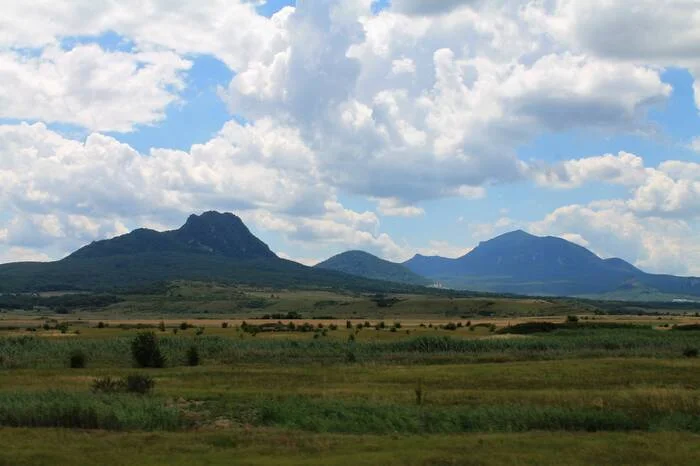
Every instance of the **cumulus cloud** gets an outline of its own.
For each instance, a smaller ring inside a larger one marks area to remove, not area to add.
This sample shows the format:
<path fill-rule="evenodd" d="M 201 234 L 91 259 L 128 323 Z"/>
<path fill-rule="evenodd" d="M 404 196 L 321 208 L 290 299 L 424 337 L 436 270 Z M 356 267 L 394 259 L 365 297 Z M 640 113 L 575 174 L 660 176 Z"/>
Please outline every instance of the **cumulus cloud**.
<path fill-rule="evenodd" d="M 662 6 L 652 0 L 643 0 L 632 3 L 624 0 L 593 0 L 589 1 L 559 0 L 552 2 L 535 2 L 529 5 L 526 15 L 532 24 L 544 29 L 561 43 L 576 50 L 624 62 L 653 64 L 657 66 L 676 66 L 689 69 L 696 79 L 700 76 L 700 10 L 697 0 L 673 0 L 664 2 Z M 700 109 L 700 84 L 696 81 L 694 86 L 697 105 Z"/>
<path fill-rule="evenodd" d="M 554 166 L 518 159 L 518 148 L 543 134 L 583 129 L 604 132 L 650 132 L 647 111 L 670 96 L 672 88 L 661 80 L 663 66 L 681 66 L 700 76 L 697 3 L 691 0 L 669 1 L 660 12 L 650 0 L 630 4 L 621 0 L 511 2 L 394 0 L 389 8 L 374 14 L 371 0 L 300 1 L 267 19 L 255 11 L 259 2 L 216 0 L 201 5 L 186 1 L 130 0 L 98 3 L 80 0 L 32 5 L 10 1 L 0 18 L 0 77 L 9 84 L 0 89 L 0 117 L 75 124 L 93 132 L 83 141 L 70 140 L 48 129 L 44 123 L 0 126 L 0 205 L 12 218 L 0 227 L 0 242 L 25 254 L 42 244 L 61 244 L 121 232 L 134 223 L 166 227 L 178 224 L 186 212 L 208 209 L 235 210 L 258 228 L 276 232 L 293 241 L 369 249 L 388 258 L 404 258 L 408 249 L 382 232 L 378 215 L 421 216 L 420 201 L 449 197 L 482 199 L 490 186 L 532 178 L 540 185 L 563 188 L 599 181 L 630 188 L 630 198 L 558 211 L 540 225 L 605 252 L 619 238 L 639 247 L 629 255 L 658 268 L 664 251 L 642 241 L 644 231 L 673 256 L 680 243 L 661 240 L 664 227 L 679 238 L 692 227 L 682 218 L 698 216 L 696 167 L 667 163 L 647 169 L 639 156 L 625 152 L 562 162 Z M 97 131 L 129 131 L 161 121 L 168 106 L 178 103 L 192 60 L 201 54 L 216 57 L 231 69 L 235 77 L 219 92 L 235 118 L 210 140 L 181 151 L 154 148 L 144 154 Z M 377 212 L 354 212 L 336 201 L 343 192 L 376 200 Z M 129 43 L 118 52 L 86 43 L 110 30 Z M 587 219 L 612 238 L 606 243 L 580 225 L 565 219 L 577 216 Z M 483 235 L 515 226 L 506 215 L 495 225 L 483 226 Z M 619 214 L 629 227 L 611 233 L 603 223 Z M 61 40 L 78 36 L 82 45 L 66 49 Z M 425 249 L 455 252 L 455 246 L 436 243 Z"/>
<path fill-rule="evenodd" d="M 407 205 L 402 205 L 398 199 L 394 198 L 383 198 L 381 199 L 375 199 L 378 203 L 377 209 L 380 214 L 386 216 L 413 217 L 421 216 L 425 213 L 424 209 L 419 207 Z"/>
<path fill-rule="evenodd" d="M 692 139 L 688 145 L 688 148 L 699 154 L 700 154 L 700 137 L 696 137 Z"/>
<path fill-rule="evenodd" d="M 87 241 L 126 232 L 125 224 L 175 226 L 190 212 L 211 209 L 267 212 L 260 224 L 267 229 L 281 232 L 298 241 L 329 241 L 371 246 L 396 255 L 399 249 L 388 236 L 377 233 L 379 220 L 373 212 L 358 213 L 345 208 L 335 200 L 331 188 L 319 182 L 311 153 L 293 129 L 275 126 L 271 121 L 262 120 L 253 125 L 227 124 L 216 137 L 205 144 L 193 146 L 189 152 L 155 149 L 148 154 L 142 154 L 110 137 L 92 133 L 84 142 L 67 139 L 50 130 L 43 123 L 0 126 L 0 203 L 6 212 L 16 213 L 7 226 L 2 224 L 2 241 L 9 246 L 33 247 L 57 245 L 65 252 Z M 270 132 L 278 138 L 265 137 Z"/>
<path fill-rule="evenodd" d="M 692 224 L 680 219 L 665 219 L 653 217 L 639 217 L 625 207 L 623 202 L 609 202 L 584 205 L 571 205 L 559 208 L 541 220 L 530 224 L 529 229 L 534 233 L 543 235 L 548 234 L 565 237 L 592 250 L 602 257 L 620 257 L 649 272 L 700 275 L 700 247 L 697 246 L 699 238 Z M 576 232 L 573 238 L 571 232 Z"/>
<path fill-rule="evenodd" d="M 642 157 L 626 152 L 620 152 L 616 155 L 610 154 L 569 160 L 554 166 L 533 167 L 532 176 L 539 185 L 548 187 L 565 188 L 579 187 L 585 184 L 593 182 L 604 182 L 634 187 L 642 184 L 648 176 Z"/>
<path fill-rule="evenodd" d="M 0 52 L 0 80 L 4 83 L 0 89 L 0 117 L 76 124 L 90 130 L 105 131 L 132 131 L 136 125 L 145 125 L 157 123 L 165 117 L 165 111 L 168 106 L 178 101 L 178 92 L 184 88 L 183 73 L 190 68 L 191 63 L 170 52 L 148 52 L 132 53 L 103 51 L 97 44 L 79 46 L 67 51 L 57 47 L 46 48 L 38 57 L 28 57 L 14 51 Z"/>

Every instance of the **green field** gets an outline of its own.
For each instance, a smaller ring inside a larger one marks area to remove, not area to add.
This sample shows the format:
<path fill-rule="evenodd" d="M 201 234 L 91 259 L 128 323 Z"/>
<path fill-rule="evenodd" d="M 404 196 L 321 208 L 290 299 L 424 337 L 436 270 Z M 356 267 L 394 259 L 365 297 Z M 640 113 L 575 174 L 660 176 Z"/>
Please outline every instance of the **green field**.
<path fill-rule="evenodd" d="M 65 308 L 6 309 L 0 315 L 0 453 L 0 464 L 96 464 L 165 464 L 696 464 L 700 451 L 700 331 L 694 309 L 630 304 L 626 315 L 616 304 L 558 300 L 410 295 L 387 296 L 334 294 L 329 292 L 257 290 L 182 283 L 161 294 L 122 296 L 101 303 Z M 164 368 L 137 368 L 131 350 L 136 335 L 154 332 Z M 140 395 L 126 380 L 130 376 L 153 382 L 153 388 Z"/>

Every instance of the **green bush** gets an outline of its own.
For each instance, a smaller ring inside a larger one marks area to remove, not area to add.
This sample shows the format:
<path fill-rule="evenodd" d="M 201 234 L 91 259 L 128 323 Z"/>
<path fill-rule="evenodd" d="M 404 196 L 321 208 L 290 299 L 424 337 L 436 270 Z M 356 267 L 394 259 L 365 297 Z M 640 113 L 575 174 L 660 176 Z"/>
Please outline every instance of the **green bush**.
<path fill-rule="evenodd" d="M 698 348 L 686 348 L 683 352 L 683 356 L 684 356 L 688 358 L 697 358 L 699 353 L 699 352 Z"/>
<path fill-rule="evenodd" d="M 137 335 L 131 343 L 131 351 L 133 358 L 139 368 L 140 367 L 161 368 L 165 366 L 165 358 L 160 349 L 156 335 L 152 332 L 144 332 Z"/>
<path fill-rule="evenodd" d="M 187 351 L 186 357 L 187 361 L 188 366 L 198 366 L 200 363 L 200 357 L 198 349 L 196 346 L 191 346 Z"/>
<path fill-rule="evenodd" d="M 80 350 L 75 350 L 70 354 L 69 364 L 70 368 L 84 368 L 86 365 L 86 357 L 84 353 Z"/>
<path fill-rule="evenodd" d="M 138 374 L 132 374 L 123 379 L 123 386 L 125 390 L 130 393 L 145 394 L 150 393 L 153 389 L 155 384 L 153 379 L 150 376 Z"/>

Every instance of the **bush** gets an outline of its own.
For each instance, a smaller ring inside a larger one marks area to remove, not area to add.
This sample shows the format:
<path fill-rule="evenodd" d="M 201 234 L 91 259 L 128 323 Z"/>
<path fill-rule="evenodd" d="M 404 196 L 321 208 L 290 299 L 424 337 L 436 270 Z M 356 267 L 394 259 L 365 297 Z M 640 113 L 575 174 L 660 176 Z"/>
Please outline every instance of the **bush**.
<path fill-rule="evenodd" d="M 180 325 L 180 329 L 182 330 L 186 330 L 192 326 L 186 322 L 182 322 Z"/>
<path fill-rule="evenodd" d="M 156 335 L 152 332 L 144 332 L 137 335 L 131 344 L 131 351 L 134 360 L 139 367 L 161 368 L 165 366 L 165 358 L 160 349 Z"/>
<path fill-rule="evenodd" d="M 349 320 L 347 320 L 346 323 L 346 328 L 348 329 L 352 329 L 352 322 Z"/>
<path fill-rule="evenodd" d="M 145 394 L 151 392 L 155 385 L 154 381 L 150 376 L 138 374 L 134 374 L 128 376 L 123 380 L 122 385 L 126 391 L 130 393 Z"/>
<path fill-rule="evenodd" d="M 351 351 L 347 351 L 349 352 L 346 355 L 346 362 L 349 363 L 353 363 L 357 362 L 357 358 L 355 353 Z"/>
<path fill-rule="evenodd" d="M 91 387 L 92 391 L 96 393 L 100 392 L 105 393 L 116 393 L 122 391 L 124 387 L 123 381 L 109 376 L 102 377 L 96 378 L 93 382 Z"/>
<path fill-rule="evenodd" d="M 187 359 L 187 364 L 190 366 L 198 366 L 200 363 L 200 356 L 198 350 L 196 346 L 191 346 L 187 351 L 186 357 Z"/>
<path fill-rule="evenodd" d="M 160 321 L 159 325 L 158 327 L 161 332 L 165 332 L 166 331 L 166 327 L 164 321 Z"/>
<path fill-rule="evenodd" d="M 102 329 L 106 327 L 105 323 L 101 321 L 97 324 L 97 328 Z"/>
<path fill-rule="evenodd" d="M 229 327 L 229 323 L 227 322 L 222 322 L 221 326 L 224 330 L 225 329 Z"/>
<path fill-rule="evenodd" d="M 683 356 L 684 356 L 688 358 L 697 358 L 699 354 L 699 352 L 698 348 L 686 348 L 683 352 Z"/>
<path fill-rule="evenodd" d="M 196 331 L 196 335 L 198 336 L 203 334 L 205 330 L 205 328 L 203 327 L 198 327 Z"/>
<path fill-rule="evenodd" d="M 566 320 L 568 324 L 569 323 L 578 323 L 579 320 L 578 316 L 574 315 L 568 315 Z"/>
<path fill-rule="evenodd" d="M 70 368 L 84 368 L 86 365 L 86 358 L 84 353 L 80 350 L 76 350 L 70 355 L 69 364 Z"/>

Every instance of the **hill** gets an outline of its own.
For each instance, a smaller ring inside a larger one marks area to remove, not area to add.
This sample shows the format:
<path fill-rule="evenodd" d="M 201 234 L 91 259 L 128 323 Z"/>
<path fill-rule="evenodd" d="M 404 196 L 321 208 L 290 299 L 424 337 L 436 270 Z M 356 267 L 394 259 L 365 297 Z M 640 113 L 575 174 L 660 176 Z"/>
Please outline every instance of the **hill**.
<path fill-rule="evenodd" d="M 584 247 L 556 237 L 539 237 L 517 230 L 481 243 L 469 253 L 457 259 L 417 256 L 403 264 L 414 272 L 440 282 L 449 287 L 491 292 L 536 295 L 592 296 L 610 294 L 620 297 L 630 293 L 636 296 L 652 295 L 669 297 L 678 296 L 700 296 L 700 279 L 648 274 L 621 259 L 602 259 Z"/>
<path fill-rule="evenodd" d="M 224 283 L 237 283 L 258 286 L 296 288 L 329 288 L 376 292 L 394 292 L 418 290 L 412 286 L 378 281 L 327 270 L 315 269 L 277 257 L 267 245 L 254 236 L 237 216 L 229 213 L 208 212 L 201 215 L 192 215 L 182 227 L 176 230 L 163 232 L 146 229 L 140 229 L 112 239 L 94 242 L 55 262 L 31 262 L 0 265 L 0 293 L 63 290 L 106 291 L 148 288 L 154 284 L 176 280 L 218 281 Z"/>
<path fill-rule="evenodd" d="M 315 268 L 336 271 L 367 278 L 402 283 L 417 285 L 428 285 L 431 281 L 413 272 L 403 265 L 381 259 L 371 254 L 361 251 L 349 251 L 337 255 L 327 260 L 316 265 Z"/>

